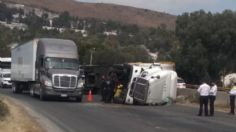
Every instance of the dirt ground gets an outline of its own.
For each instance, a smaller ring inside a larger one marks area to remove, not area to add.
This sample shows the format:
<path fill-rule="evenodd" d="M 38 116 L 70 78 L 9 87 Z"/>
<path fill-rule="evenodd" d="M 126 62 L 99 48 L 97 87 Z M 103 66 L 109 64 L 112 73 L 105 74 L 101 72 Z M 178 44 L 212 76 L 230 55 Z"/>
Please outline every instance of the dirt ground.
<path fill-rule="evenodd" d="M 19 106 L 9 99 L 7 98 L 3 98 L 3 102 L 9 107 L 10 113 L 4 121 L 0 121 L 0 128 L 1 132 L 45 132 L 45 131 L 30 115 L 20 106 Z"/>

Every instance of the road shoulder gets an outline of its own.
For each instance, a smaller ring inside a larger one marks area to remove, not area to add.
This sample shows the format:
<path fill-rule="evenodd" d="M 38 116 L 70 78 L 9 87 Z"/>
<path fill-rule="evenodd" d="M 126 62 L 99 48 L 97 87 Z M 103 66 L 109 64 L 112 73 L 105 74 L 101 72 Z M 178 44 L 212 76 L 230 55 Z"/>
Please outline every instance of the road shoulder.
<path fill-rule="evenodd" d="M 14 132 L 12 131 L 19 132 L 45 132 L 45 129 L 33 118 L 32 117 L 23 107 L 17 104 L 11 99 L 7 97 L 3 97 L 3 102 L 8 106 L 9 110 L 9 114 L 4 121 L 0 122 L 0 130 L 6 132 Z"/>

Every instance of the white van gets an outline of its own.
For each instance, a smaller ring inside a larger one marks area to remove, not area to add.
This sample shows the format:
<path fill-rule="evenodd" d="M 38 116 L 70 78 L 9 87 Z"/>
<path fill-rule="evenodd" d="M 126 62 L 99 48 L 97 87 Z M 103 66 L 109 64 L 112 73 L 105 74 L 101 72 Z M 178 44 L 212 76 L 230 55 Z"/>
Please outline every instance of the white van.
<path fill-rule="evenodd" d="M 11 87 L 12 83 L 11 82 L 11 73 L 9 69 L 3 69 L 5 70 L 1 70 L 0 75 L 0 87 L 3 88 L 7 87 Z"/>

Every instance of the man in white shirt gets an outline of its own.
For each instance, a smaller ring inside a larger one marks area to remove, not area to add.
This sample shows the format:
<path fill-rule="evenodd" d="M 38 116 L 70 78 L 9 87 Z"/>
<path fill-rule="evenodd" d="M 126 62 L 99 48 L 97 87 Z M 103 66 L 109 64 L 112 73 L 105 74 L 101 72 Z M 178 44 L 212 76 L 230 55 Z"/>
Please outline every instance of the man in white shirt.
<path fill-rule="evenodd" d="M 199 102 L 200 106 L 198 116 L 202 116 L 203 104 L 204 106 L 205 117 L 206 116 L 208 116 L 208 99 L 210 88 L 210 86 L 204 82 L 199 86 L 199 88 L 197 90 L 200 95 L 199 101 L 200 103 Z"/>
<path fill-rule="evenodd" d="M 217 85 L 216 84 L 212 82 L 211 85 L 211 87 L 209 93 L 210 108 L 210 116 L 214 116 L 214 103 L 216 98 L 217 90 Z"/>

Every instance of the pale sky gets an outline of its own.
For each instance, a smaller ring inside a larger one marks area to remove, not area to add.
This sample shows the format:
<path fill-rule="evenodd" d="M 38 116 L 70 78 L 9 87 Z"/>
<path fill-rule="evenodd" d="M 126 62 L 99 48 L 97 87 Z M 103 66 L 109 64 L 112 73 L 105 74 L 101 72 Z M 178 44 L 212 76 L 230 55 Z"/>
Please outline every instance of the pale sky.
<path fill-rule="evenodd" d="M 112 3 L 116 4 L 132 6 L 142 8 L 169 13 L 175 15 L 180 15 L 184 12 L 191 12 L 202 9 L 206 11 L 210 11 L 214 13 L 219 12 L 221 12 L 226 9 L 230 9 L 234 11 L 236 11 L 236 0 L 76 0 L 79 1 L 83 2 L 100 3 Z"/>

